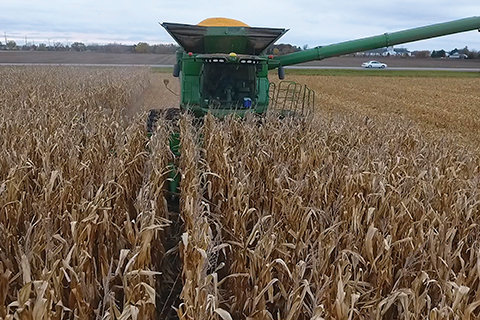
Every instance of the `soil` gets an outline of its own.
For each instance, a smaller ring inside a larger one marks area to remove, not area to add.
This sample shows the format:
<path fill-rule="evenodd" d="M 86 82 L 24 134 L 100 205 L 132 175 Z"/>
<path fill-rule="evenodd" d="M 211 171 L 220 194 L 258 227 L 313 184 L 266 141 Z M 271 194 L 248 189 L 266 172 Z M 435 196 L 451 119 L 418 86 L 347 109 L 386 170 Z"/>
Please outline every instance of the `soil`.
<path fill-rule="evenodd" d="M 23 64 L 37 63 L 44 64 L 111 64 L 134 65 L 173 65 L 175 62 L 175 55 L 153 54 L 133 54 L 82 52 L 48 52 L 26 51 L 0 51 L 0 64 L 16 63 Z M 298 65 L 305 66 L 325 66 L 360 67 L 361 63 L 370 60 L 378 60 L 388 64 L 389 67 L 436 68 L 480 68 L 480 59 L 471 60 L 465 59 L 438 59 L 424 58 L 424 59 L 392 57 L 336 57 L 318 61 L 314 61 Z"/>
<path fill-rule="evenodd" d="M 85 52 L 53 52 L 23 51 L 0 51 L 0 63 L 23 63 L 28 64 L 32 63 L 47 64 L 109 64 L 142 65 L 173 65 L 175 62 L 175 55 L 147 54 L 132 54 Z"/>

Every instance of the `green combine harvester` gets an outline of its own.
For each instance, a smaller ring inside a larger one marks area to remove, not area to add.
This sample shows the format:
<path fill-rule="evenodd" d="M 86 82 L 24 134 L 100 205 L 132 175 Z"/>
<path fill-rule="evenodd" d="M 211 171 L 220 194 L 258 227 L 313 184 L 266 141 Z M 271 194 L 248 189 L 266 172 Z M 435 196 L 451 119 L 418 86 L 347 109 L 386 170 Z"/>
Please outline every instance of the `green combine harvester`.
<path fill-rule="evenodd" d="M 162 117 L 166 120 L 174 122 L 178 120 L 181 113 L 189 113 L 200 119 L 209 113 L 220 118 L 233 114 L 242 118 L 248 113 L 263 115 L 269 110 L 277 111 L 279 116 L 300 115 L 308 115 L 314 108 L 315 93 L 304 85 L 289 81 L 281 81 L 277 84 L 269 81 L 269 70 L 277 69 L 280 81 L 285 78 L 284 67 L 315 60 L 320 60 L 332 57 L 452 34 L 478 29 L 480 32 L 480 17 L 471 17 L 458 20 L 421 27 L 323 46 L 319 46 L 312 49 L 280 56 L 266 55 L 266 50 L 285 34 L 289 30 L 280 28 L 265 28 L 251 27 L 239 21 L 225 18 L 215 18 L 207 19 L 196 25 L 165 22 L 161 24 L 181 48 L 176 54 L 173 76 L 180 79 L 180 107 L 163 110 L 150 110 L 147 122 L 147 131 L 149 135 L 154 134 L 156 121 Z M 166 192 L 166 197 L 171 211 L 179 212 L 179 176 L 176 169 L 179 155 L 179 132 L 173 132 L 170 138 L 170 146 L 172 153 L 171 171 Z M 167 301 L 162 302 L 162 310 L 171 309 L 181 290 L 176 282 L 169 290 Z M 178 217 L 171 220 L 180 223 Z M 177 234 L 170 237 L 176 238 Z"/>
<path fill-rule="evenodd" d="M 283 80 L 285 76 L 284 67 L 315 60 L 320 60 L 332 57 L 457 33 L 478 29 L 480 30 L 480 17 L 473 17 L 464 19 L 442 23 L 324 46 L 280 56 L 266 55 L 266 50 L 289 30 L 280 28 L 265 28 L 251 27 L 237 20 L 222 18 L 207 19 L 196 25 L 165 22 L 161 24 L 181 48 L 176 54 L 176 62 L 172 76 L 180 78 L 181 88 L 179 110 L 193 113 L 197 118 L 209 113 L 219 118 L 233 113 L 242 117 L 248 112 L 263 114 L 270 108 L 282 109 L 304 113 L 314 105 L 314 93 L 303 86 L 289 82 L 276 85 L 268 80 L 268 70 L 278 69 L 278 77 Z"/>

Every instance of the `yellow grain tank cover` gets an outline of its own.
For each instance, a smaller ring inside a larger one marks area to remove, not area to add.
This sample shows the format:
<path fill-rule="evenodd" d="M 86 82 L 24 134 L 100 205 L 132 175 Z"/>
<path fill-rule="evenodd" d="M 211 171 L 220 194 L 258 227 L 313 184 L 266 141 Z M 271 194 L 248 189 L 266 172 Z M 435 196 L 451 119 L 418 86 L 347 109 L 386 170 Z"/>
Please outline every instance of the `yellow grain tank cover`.
<path fill-rule="evenodd" d="M 208 18 L 204 20 L 197 24 L 198 26 L 209 27 L 250 27 L 250 26 L 238 20 L 227 18 L 219 17 L 215 17 L 213 18 Z"/>

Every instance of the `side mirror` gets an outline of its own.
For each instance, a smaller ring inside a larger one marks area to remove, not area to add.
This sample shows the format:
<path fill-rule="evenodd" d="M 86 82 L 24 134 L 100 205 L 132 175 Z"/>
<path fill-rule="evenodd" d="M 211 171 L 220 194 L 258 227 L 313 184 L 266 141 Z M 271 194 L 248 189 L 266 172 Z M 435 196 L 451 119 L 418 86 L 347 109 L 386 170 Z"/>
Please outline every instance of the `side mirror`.
<path fill-rule="evenodd" d="M 177 63 L 176 63 L 173 68 L 173 77 L 179 77 L 181 69 L 179 64 Z"/>
<path fill-rule="evenodd" d="M 279 66 L 278 69 L 278 76 L 280 80 L 286 79 L 285 78 L 285 71 L 283 67 L 284 66 Z"/>

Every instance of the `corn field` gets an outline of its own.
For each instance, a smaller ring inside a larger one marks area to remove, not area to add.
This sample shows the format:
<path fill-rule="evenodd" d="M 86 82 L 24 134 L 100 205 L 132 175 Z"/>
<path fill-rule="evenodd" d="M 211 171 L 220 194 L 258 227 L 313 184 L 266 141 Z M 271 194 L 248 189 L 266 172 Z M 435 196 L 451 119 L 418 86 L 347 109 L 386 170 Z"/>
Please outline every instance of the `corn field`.
<path fill-rule="evenodd" d="M 185 114 L 176 125 L 160 120 L 155 134 L 149 139 L 145 131 L 146 109 L 155 101 L 165 101 L 166 91 L 151 92 L 161 76 L 139 69 L 35 68 L 2 68 L 0 94 L 0 319 L 171 319 L 175 313 L 180 320 L 215 319 L 474 319 L 480 317 L 480 215 L 480 160 L 476 135 L 455 127 L 440 117 L 422 122 L 432 107 L 417 116 L 399 116 L 396 110 L 420 109 L 421 102 L 396 101 L 381 111 L 372 111 L 371 94 L 359 90 L 356 99 L 341 92 L 335 98 L 328 87 L 324 97 L 318 88 L 317 114 L 309 119 L 278 119 L 274 117 L 218 120 L 208 115 L 200 127 Z M 169 212 L 164 195 L 173 156 L 167 146 L 174 126 L 180 128 L 181 156 L 177 161 L 181 177 L 180 214 Z M 471 127 L 480 119 L 469 103 L 457 103 L 454 110 L 439 110 L 458 121 L 469 109 Z M 405 83 L 397 90 L 410 91 L 420 90 L 420 81 L 412 89 Z M 303 77 L 308 83 L 339 80 Z M 347 91 L 356 80 L 345 77 Z M 181 291 L 176 299 L 173 287 L 180 285 Z M 458 91 L 447 92 L 453 100 Z M 343 94 L 348 103 L 340 106 Z M 412 93 L 412 101 L 420 98 Z"/>

